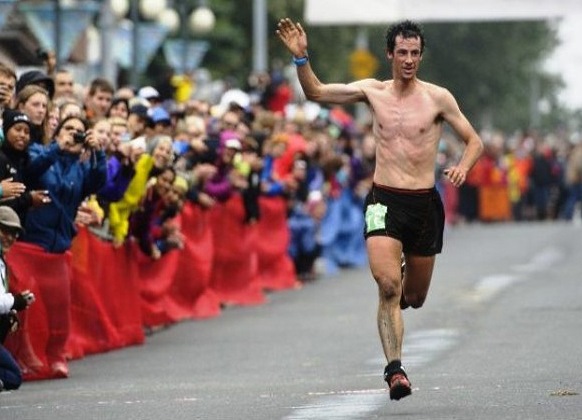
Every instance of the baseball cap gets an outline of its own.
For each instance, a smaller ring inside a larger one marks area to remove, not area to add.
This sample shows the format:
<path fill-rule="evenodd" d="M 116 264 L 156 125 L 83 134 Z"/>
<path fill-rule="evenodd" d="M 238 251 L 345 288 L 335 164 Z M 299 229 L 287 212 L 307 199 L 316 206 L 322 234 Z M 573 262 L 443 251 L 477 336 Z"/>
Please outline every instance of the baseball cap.
<path fill-rule="evenodd" d="M 159 106 L 158 107 L 154 107 L 149 110 L 149 116 L 151 120 L 154 124 L 161 123 L 171 123 L 171 118 L 169 113 L 163 108 Z"/>
<path fill-rule="evenodd" d="M 140 88 L 138 92 L 138 96 L 143 99 L 149 100 L 154 99 L 159 99 L 160 97 L 158 90 L 151 86 L 146 86 L 141 88 Z"/>
<path fill-rule="evenodd" d="M 140 117 L 144 119 L 149 119 L 148 108 L 148 107 L 142 104 L 134 104 L 129 110 L 129 114 L 135 114 Z"/>

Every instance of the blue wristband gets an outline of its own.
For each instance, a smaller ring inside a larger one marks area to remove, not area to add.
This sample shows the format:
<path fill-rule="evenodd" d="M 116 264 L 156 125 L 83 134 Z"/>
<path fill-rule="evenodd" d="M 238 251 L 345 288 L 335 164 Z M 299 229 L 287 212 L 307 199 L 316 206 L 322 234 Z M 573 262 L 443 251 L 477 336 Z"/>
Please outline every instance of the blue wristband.
<path fill-rule="evenodd" d="M 309 60 L 308 56 L 306 54 L 306 56 L 299 58 L 293 57 L 293 63 L 298 67 L 305 65 Z"/>

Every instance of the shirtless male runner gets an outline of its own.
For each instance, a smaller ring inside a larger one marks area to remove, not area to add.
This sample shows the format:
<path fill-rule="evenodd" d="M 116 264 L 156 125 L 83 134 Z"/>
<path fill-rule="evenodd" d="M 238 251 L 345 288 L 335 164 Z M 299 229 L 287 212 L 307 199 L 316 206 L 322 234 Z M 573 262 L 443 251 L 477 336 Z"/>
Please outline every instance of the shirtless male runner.
<path fill-rule="evenodd" d="M 482 153 L 483 145 L 481 139 L 461 111 L 454 97 L 447 89 L 420 80 L 416 77 L 424 50 L 424 36 L 418 24 L 408 21 L 398 23 L 388 28 L 386 56 L 392 67 L 392 80 L 365 79 L 346 84 L 339 83 L 323 84 L 315 74 L 309 63 L 307 35 L 301 25 L 286 18 L 279 21 L 277 35 L 292 54 L 300 83 L 307 99 L 322 103 L 347 104 L 363 101 L 368 105 L 373 117 L 373 132 L 376 143 L 376 162 L 373 185 L 366 199 L 365 214 L 365 234 L 370 268 L 379 290 L 379 302 L 377 321 L 382 347 L 388 363 L 384 371 L 384 378 L 388 384 L 391 399 L 399 400 L 411 393 L 411 384 L 401 364 L 401 352 L 404 329 L 401 310 L 409 306 L 419 309 L 425 301 L 431 280 L 436 255 L 442 251 L 444 216 L 442 202 L 435 188 L 435 162 L 444 122 L 448 123 L 466 145 L 459 163 L 444 170 L 448 180 L 457 187 L 465 182 L 467 174 Z M 403 277 L 401 271 L 401 258 L 402 254 L 407 266 Z"/>

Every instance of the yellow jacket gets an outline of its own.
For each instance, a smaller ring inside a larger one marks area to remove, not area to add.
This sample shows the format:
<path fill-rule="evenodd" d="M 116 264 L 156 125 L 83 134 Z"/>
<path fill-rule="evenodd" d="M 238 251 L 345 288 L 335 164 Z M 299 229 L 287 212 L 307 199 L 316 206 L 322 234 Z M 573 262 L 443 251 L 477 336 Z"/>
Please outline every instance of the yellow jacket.
<path fill-rule="evenodd" d="M 154 164 L 152 156 L 144 153 L 135 164 L 135 173 L 130 183 L 121 200 L 110 204 L 109 209 L 109 220 L 111 233 L 113 237 L 114 243 L 120 244 L 124 241 L 128 233 L 129 227 L 129 219 L 132 213 L 137 209 L 142 198 L 145 193 L 149 175 Z"/>

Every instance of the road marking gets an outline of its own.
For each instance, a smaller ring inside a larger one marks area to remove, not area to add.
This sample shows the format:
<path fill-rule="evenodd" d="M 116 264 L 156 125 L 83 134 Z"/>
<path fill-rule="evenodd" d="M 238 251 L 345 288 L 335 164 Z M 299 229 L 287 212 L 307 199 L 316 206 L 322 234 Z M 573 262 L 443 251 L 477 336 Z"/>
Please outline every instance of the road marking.
<path fill-rule="evenodd" d="M 364 419 L 369 417 L 368 415 L 381 407 L 386 405 L 388 397 L 385 389 L 377 393 L 350 393 L 342 395 L 334 395 L 321 397 L 312 405 L 307 405 L 298 407 L 288 416 L 283 419 L 287 420 L 314 420 L 318 419 L 332 420 Z"/>
<path fill-rule="evenodd" d="M 562 251 L 554 247 L 549 247 L 551 248 L 546 248 L 537 254 L 534 255 L 530 261 L 525 264 L 517 265 L 512 267 L 513 270 L 518 272 L 531 273 L 543 271 L 547 270 L 557 263 L 562 260 L 564 256 Z"/>
<path fill-rule="evenodd" d="M 496 275 L 492 275 L 482 278 L 476 285 L 471 294 L 472 299 L 477 302 L 486 302 L 511 285 L 521 280 L 521 276 L 506 274 L 500 274 Z"/>
<path fill-rule="evenodd" d="M 317 397 L 313 404 L 295 407 L 293 412 L 283 420 L 349 420 L 369 418 L 369 414 L 385 406 L 390 401 L 386 388 L 375 389 L 332 391 L 311 392 L 307 395 Z M 438 358 L 456 344 L 459 335 L 457 331 L 449 329 L 436 329 L 413 332 L 407 336 L 403 346 L 403 352 L 406 356 L 405 369 L 416 368 Z M 385 359 L 381 356 L 367 361 L 366 365 L 373 369 L 373 373 L 369 371 L 357 376 L 374 376 L 378 378 L 379 382 L 383 380 L 381 370 L 385 363 Z M 412 390 L 417 391 L 418 387 Z"/>
<path fill-rule="evenodd" d="M 504 290 L 517 283 L 528 279 L 527 274 L 532 274 L 546 271 L 563 259 L 564 255 L 559 249 L 552 247 L 544 249 L 535 255 L 526 263 L 512 266 L 511 269 L 514 273 L 510 274 L 504 273 L 486 276 L 481 279 L 475 286 L 469 295 L 473 301 L 482 303 L 490 300 Z"/>
<path fill-rule="evenodd" d="M 366 390 L 328 391 L 308 393 L 317 399 L 311 404 L 293 408 L 293 412 L 284 420 L 315 420 L 324 419 L 343 420 L 364 419 L 369 418 L 370 413 L 385 407 L 388 401 L 387 389 L 370 389 Z M 527 280 L 527 275 L 548 270 L 563 258 L 562 252 L 555 248 L 546 248 L 532 257 L 528 262 L 511 267 L 512 272 L 492 275 L 484 277 L 478 282 L 470 293 L 470 297 L 479 302 L 483 302 L 489 300 L 506 288 L 518 282 Z M 455 345 L 459 338 L 460 333 L 456 330 L 446 329 L 436 329 L 413 332 L 405 337 L 403 348 L 406 369 L 417 368 L 434 360 Z M 378 370 L 378 366 L 383 366 L 385 362 L 384 357 L 378 357 L 368 361 L 366 365 L 371 369 L 357 376 L 375 376 L 381 380 L 381 374 Z"/>

